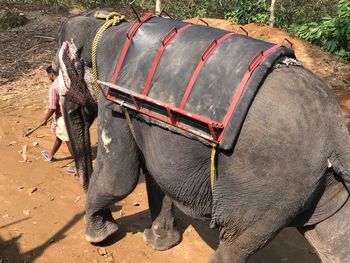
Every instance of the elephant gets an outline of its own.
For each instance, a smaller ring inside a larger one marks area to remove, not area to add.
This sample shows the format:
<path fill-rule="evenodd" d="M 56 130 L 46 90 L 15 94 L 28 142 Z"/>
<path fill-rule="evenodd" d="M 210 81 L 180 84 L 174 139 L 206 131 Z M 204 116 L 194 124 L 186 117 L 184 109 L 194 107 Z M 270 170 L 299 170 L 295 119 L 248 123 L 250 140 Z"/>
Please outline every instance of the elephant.
<path fill-rule="evenodd" d="M 201 142 L 144 121 L 131 115 L 131 125 L 124 114 L 115 109 L 115 105 L 101 95 L 96 104 L 84 79 L 84 66 L 92 68 L 91 50 L 93 38 L 104 21 L 85 16 L 69 18 L 61 27 L 59 35 L 59 63 L 67 89 L 64 95 L 63 110 L 80 175 L 87 190 L 86 213 L 87 217 L 86 238 L 89 242 L 96 243 L 103 241 L 118 230 L 109 207 L 132 192 L 138 181 L 141 167 L 145 174 L 152 224 L 151 228 L 144 231 L 144 241 L 157 250 L 167 249 L 181 242 L 181 233 L 177 230 L 173 212 L 173 205 L 191 217 L 210 221 L 210 228 L 218 228 L 221 242 L 209 262 L 244 262 L 278 234 L 284 227 L 291 226 L 299 229 L 316 250 L 323 262 L 349 262 L 350 254 L 347 248 L 350 240 L 350 226 L 347 220 L 350 210 L 348 199 L 350 186 L 350 142 L 347 128 L 334 95 L 323 81 L 302 66 L 281 64 L 268 74 L 252 103 L 234 147 L 230 150 L 217 150 L 217 176 L 212 190 L 210 176 L 211 148 Z M 130 25 L 127 20 L 105 31 L 98 48 L 97 65 L 100 80 L 108 82 L 114 72 L 109 65 L 114 63 L 114 49 L 110 42 L 125 34 Z M 90 143 L 88 130 L 98 110 L 98 148 L 96 166 L 92 172 Z"/>

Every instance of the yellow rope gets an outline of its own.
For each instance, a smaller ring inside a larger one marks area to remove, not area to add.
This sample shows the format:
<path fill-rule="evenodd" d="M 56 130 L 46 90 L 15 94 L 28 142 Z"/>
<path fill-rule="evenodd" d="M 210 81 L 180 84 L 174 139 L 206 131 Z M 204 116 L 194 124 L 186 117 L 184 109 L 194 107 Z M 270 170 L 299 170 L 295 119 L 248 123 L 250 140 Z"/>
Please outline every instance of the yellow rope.
<path fill-rule="evenodd" d="M 210 175 L 211 189 L 213 194 L 214 182 L 215 184 L 216 170 L 215 168 L 216 164 L 216 154 L 217 146 L 214 142 L 212 145 L 211 162 Z M 128 108 L 123 107 L 123 110 L 129 127 L 132 134 L 134 140 L 136 141 L 136 138 L 134 129 L 130 115 L 127 109 Z"/>
<path fill-rule="evenodd" d="M 216 162 L 216 154 L 217 146 L 214 142 L 212 145 L 211 161 L 210 174 L 210 176 L 211 190 L 213 194 L 215 180 L 216 174 L 216 168 L 215 170 Z M 136 138 L 134 129 L 130 115 L 127 109 L 128 108 L 122 107 L 127 121 L 129 127 L 132 134 L 134 140 L 136 141 Z"/>
<path fill-rule="evenodd" d="M 98 11 L 97 11 L 95 15 L 95 18 L 101 19 L 105 19 L 106 21 L 99 29 L 94 38 L 92 48 L 92 71 L 94 83 L 94 96 L 97 103 L 100 94 L 100 90 L 97 82 L 98 78 L 97 63 L 97 48 L 105 30 L 111 26 L 114 26 L 120 23 L 125 17 L 125 16 L 120 14 L 116 12 L 112 12 L 108 14 L 104 14 Z"/>
<path fill-rule="evenodd" d="M 216 171 L 215 167 L 216 163 L 215 157 L 216 159 L 216 148 L 217 146 L 214 142 L 212 145 L 211 162 L 211 167 L 210 172 L 211 172 L 210 176 L 211 186 L 212 194 L 213 192 L 214 185 L 215 181 Z"/>
<path fill-rule="evenodd" d="M 127 121 L 133 137 L 134 141 L 136 141 L 135 133 L 132 122 L 130 116 L 129 112 L 128 112 L 127 108 L 123 107 L 123 110 Z"/>

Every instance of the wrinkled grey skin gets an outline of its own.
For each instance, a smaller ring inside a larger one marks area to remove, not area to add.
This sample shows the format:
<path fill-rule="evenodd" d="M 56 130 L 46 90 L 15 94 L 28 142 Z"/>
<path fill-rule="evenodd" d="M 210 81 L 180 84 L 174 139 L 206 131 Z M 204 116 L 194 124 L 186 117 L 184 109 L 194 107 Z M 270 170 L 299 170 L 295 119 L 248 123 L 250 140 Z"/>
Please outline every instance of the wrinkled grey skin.
<path fill-rule="evenodd" d="M 97 103 L 91 101 L 88 92 L 88 83 L 81 81 L 84 77 L 79 75 L 81 68 L 87 67 L 91 67 L 91 52 L 92 38 L 103 22 L 100 20 L 94 20 L 86 19 L 86 17 L 93 17 L 95 10 L 82 17 L 76 17 L 65 22 L 62 26 L 59 33 L 59 48 L 52 64 L 59 66 L 59 55 L 63 42 L 72 40 L 78 49 L 79 57 L 70 56 L 69 63 L 61 66 L 61 70 L 69 66 L 69 70 L 64 74 L 72 83 L 71 87 L 72 92 L 63 96 L 63 113 L 65 120 L 69 137 L 73 148 L 74 158 L 80 179 L 83 186 L 86 191 L 88 187 L 92 170 L 92 163 L 90 137 L 89 129 L 97 115 Z M 174 218 L 172 213 L 173 205 L 172 201 L 162 192 L 151 177 L 147 174 L 147 170 L 143 166 L 143 172 L 145 176 L 151 217 L 153 222 L 151 230 L 146 228 L 145 233 L 145 239 L 146 243 L 155 249 L 160 250 L 168 249 L 180 242 L 182 238 L 180 233 L 176 228 Z M 84 103 L 78 103 L 77 98 L 85 91 L 87 100 L 83 99 Z M 128 28 L 129 24 L 125 20 L 122 25 L 124 31 Z M 102 241 L 105 237 L 101 237 L 89 240 L 96 242 Z M 117 231 L 115 224 L 111 224 L 112 230 Z M 101 232 L 107 233 L 111 234 L 112 231 L 106 231 L 102 228 Z M 112 220 L 109 210 L 106 217 Z M 103 79 L 103 71 L 99 76 Z M 76 68 L 78 62 L 79 69 Z M 123 32 L 124 37 L 126 32 Z M 155 236 L 153 232 L 156 232 Z"/>
<path fill-rule="evenodd" d="M 172 201 L 185 213 L 195 218 L 211 219 L 211 227 L 217 227 L 220 232 L 220 244 L 210 262 L 245 262 L 249 256 L 265 245 L 285 226 L 297 226 L 315 248 L 324 262 L 347 262 L 350 257 L 348 246 L 350 234 L 348 193 L 350 178 L 350 145 L 349 136 L 337 102 L 324 83 L 311 73 L 301 67 L 289 66 L 274 70 L 265 80 L 250 109 L 234 149 L 230 152 L 218 152 L 217 177 L 212 194 L 210 187 L 210 161 L 211 149 L 201 143 L 134 118 L 133 124 L 136 135 L 135 141 L 123 114 L 113 111 L 113 104 L 100 97 L 98 111 L 99 121 L 98 125 L 99 143 L 96 166 L 91 177 L 88 189 L 86 206 L 87 220 L 86 238 L 92 242 L 100 242 L 118 230 L 108 206 L 128 195 L 136 187 L 141 167 L 147 172 L 147 184 L 150 207 L 153 223 L 151 229 L 145 231 L 145 241 L 157 250 L 170 247 L 181 240 L 174 224 Z M 92 59 L 87 52 L 99 23 L 91 19 L 79 17 L 68 20 L 64 27 L 66 40 L 71 36 L 87 66 Z M 109 81 L 114 70 L 108 66 L 114 63 L 113 48 L 107 44 L 111 39 L 125 32 L 125 23 L 107 31 L 99 46 L 98 65 L 101 80 Z M 331 164 L 333 169 L 327 169 L 327 164 Z M 69 129 L 76 129 L 73 122 Z"/>
<path fill-rule="evenodd" d="M 63 96 L 63 114 L 67 128 L 68 133 L 72 146 L 73 153 L 78 175 L 85 191 L 87 191 L 88 186 L 91 174 L 92 174 L 92 165 L 91 146 L 89 129 L 97 115 L 97 103 L 94 101 L 89 101 L 83 105 L 79 104 L 74 100 L 70 99 L 64 99 L 68 96 Z M 66 21 L 61 27 L 59 33 L 59 48 L 52 64 L 59 68 L 59 51 L 64 41 L 74 39 L 74 43 L 79 49 L 80 54 L 84 54 L 86 56 L 91 53 L 91 46 L 84 46 L 84 39 L 92 38 L 94 36 L 86 30 L 82 30 L 78 23 L 76 26 Z M 73 66 L 69 73 L 75 75 L 69 77 L 75 79 L 76 79 L 79 84 L 79 89 L 88 92 L 87 84 L 83 81 L 78 81 L 79 78 L 83 77 L 75 70 Z M 84 65 L 91 68 L 91 55 L 90 58 L 83 61 Z M 93 17 L 94 11 L 85 15 L 88 17 Z M 88 24 L 84 25 L 85 29 L 86 29 L 92 25 Z"/>

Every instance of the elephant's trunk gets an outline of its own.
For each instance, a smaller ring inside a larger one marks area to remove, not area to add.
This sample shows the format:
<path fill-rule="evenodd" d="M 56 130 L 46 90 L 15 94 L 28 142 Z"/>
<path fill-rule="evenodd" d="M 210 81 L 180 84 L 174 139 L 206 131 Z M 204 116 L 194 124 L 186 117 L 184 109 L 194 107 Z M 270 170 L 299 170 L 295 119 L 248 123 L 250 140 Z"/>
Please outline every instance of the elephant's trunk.
<path fill-rule="evenodd" d="M 64 85 L 62 85 L 59 92 L 63 99 L 62 105 L 64 118 L 66 123 L 68 133 L 72 146 L 75 161 L 79 177 L 85 190 L 87 190 L 90 177 L 92 173 L 92 161 L 90 135 L 89 129 L 97 115 L 97 103 L 94 101 L 92 91 L 92 79 L 90 75 L 90 71 L 84 67 L 84 61 L 78 56 L 78 52 L 73 43 L 64 42 L 59 52 L 60 78 Z"/>
<path fill-rule="evenodd" d="M 78 174 L 81 182 L 85 191 L 87 191 L 88 186 L 91 174 L 92 174 L 92 160 L 91 147 L 89 127 L 90 127 L 94 119 L 95 118 L 87 118 L 87 112 L 85 107 L 80 106 L 75 103 L 65 99 L 63 103 L 63 114 L 66 122 L 67 130 L 71 143 L 75 162 Z M 90 114 L 93 116 L 97 115 L 92 106 Z"/>

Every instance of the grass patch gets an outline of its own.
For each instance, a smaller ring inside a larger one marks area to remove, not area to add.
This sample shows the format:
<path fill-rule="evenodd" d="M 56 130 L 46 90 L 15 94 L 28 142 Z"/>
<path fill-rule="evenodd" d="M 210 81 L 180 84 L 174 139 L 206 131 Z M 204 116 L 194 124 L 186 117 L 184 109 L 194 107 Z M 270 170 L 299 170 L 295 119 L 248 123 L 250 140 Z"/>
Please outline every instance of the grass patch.
<path fill-rule="evenodd" d="M 11 28 L 19 27 L 25 25 L 29 20 L 23 13 L 17 12 L 6 12 L 5 15 L 0 18 L 0 29 L 5 30 Z"/>

